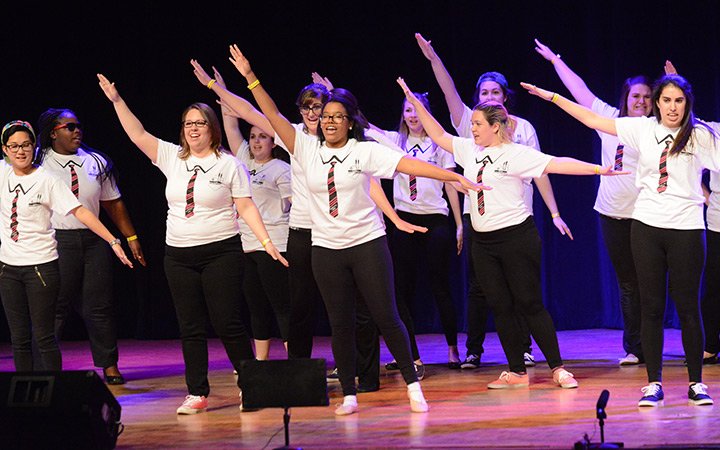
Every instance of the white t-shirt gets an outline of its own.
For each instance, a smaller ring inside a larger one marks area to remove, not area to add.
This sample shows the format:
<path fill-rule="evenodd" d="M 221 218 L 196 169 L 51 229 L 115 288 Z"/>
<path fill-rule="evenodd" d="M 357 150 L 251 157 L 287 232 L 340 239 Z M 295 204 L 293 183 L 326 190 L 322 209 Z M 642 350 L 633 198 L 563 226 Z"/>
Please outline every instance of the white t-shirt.
<path fill-rule="evenodd" d="M 665 127 L 654 118 L 641 117 L 637 118 L 624 117 L 616 119 L 616 127 L 618 138 L 639 151 L 636 184 L 640 191 L 634 208 L 632 217 L 650 226 L 669 229 L 705 229 L 703 214 L 704 198 L 701 187 L 702 169 L 718 170 L 720 166 L 720 147 L 705 128 L 698 126 L 693 131 L 693 145 L 687 145 L 678 156 L 668 156 L 666 163 L 668 177 L 666 190 L 659 194 L 658 189 L 660 175 L 659 160 L 667 141 L 673 142 L 679 129 L 672 130 Z"/>
<path fill-rule="evenodd" d="M 709 187 L 711 192 L 709 199 L 709 203 L 706 211 L 707 219 L 707 228 L 714 232 L 720 232 L 720 172 L 716 171 L 710 171 Z M 714 130 L 720 137 L 720 122 L 707 122 Z"/>
<path fill-rule="evenodd" d="M 415 214 L 442 214 L 447 216 L 449 212 L 447 203 L 443 197 L 444 182 L 430 178 L 422 177 L 415 177 L 416 193 L 416 199 L 412 200 L 410 190 L 410 176 L 402 173 L 397 173 L 393 182 L 394 209 Z M 404 155 L 411 156 L 439 167 L 452 170 L 456 166 L 451 154 L 435 145 L 429 137 L 420 138 L 409 135 L 404 147 L 400 147 L 400 133 L 392 131 L 385 131 L 382 133 L 398 147 L 392 147 Z"/>
<path fill-rule="evenodd" d="M 511 116 L 516 122 L 516 126 L 513 137 L 513 142 L 536 149 L 537 151 L 541 151 L 537 137 L 536 131 L 529 121 L 516 116 Z M 466 105 L 463 105 L 463 114 L 459 125 L 452 124 L 459 137 L 468 138 L 472 139 L 471 125 L 473 110 Z M 526 190 L 524 197 L 529 214 L 533 215 L 533 194 L 532 179 L 524 180 Z M 463 208 L 464 213 L 468 213 L 469 209 L 469 197 L 465 196 Z"/>
<path fill-rule="evenodd" d="M 51 215 L 67 215 L 81 204 L 64 182 L 49 174 L 44 167 L 37 168 L 33 173 L 23 176 L 17 176 L 9 165 L 2 161 L 0 165 L 0 242 L 0 259 L 2 263 L 19 266 L 42 264 L 58 259 L 57 245 L 54 230 L 51 223 Z M 17 204 L 16 202 L 18 241 L 14 241 L 11 237 L 12 205 L 17 194 Z"/>
<path fill-rule="evenodd" d="M 376 142 L 359 142 L 351 138 L 343 148 L 331 149 L 321 144 L 317 138 L 303 133 L 296 133 L 296 138 L 293 157 L 306 173 L 307 187 L 310 194 L 310 209 L 312 220 L 312 245 L 333 249 L 343 249 L 368 242 L 385 234 L 385 227 L 382 218 L 376 211 L 376 206 L 369 194 L 371 177 L 390 178 L 394 176 L 397 165 L 403 156 Z M 337 195 L 338 213 L 336 218 L 330 214 L 328 180 L 331 162 L 335 162 L 334 171 L 334 182 Z"/>
<path fill-rule="evenodd" d="M 631 175 L 620 176 L 600 177 L 600 183 L 594 207 L 595 210 L 602 214 L 610 217 L 628 219 L 632 217 L 632 213 L 639 191 L 635 181 L 637 169 L 638 152 L 630 146 L 623 144 L 622 169 L 631 172 Z M 620 141 L 617 136 L 598 131 L 601 142 L 601 160 L 603 168 L 615 164 L 615 158 Z M 610 118 L 618 118 L 619 110 L 595 97 L 591 109 L 602 116 Z"/>
<path fill-rule="evenodd" d="M 304 169 L 291 158 L 290 166 L 291 170 L 292 206 L 291 206 L 289 222 L 290 227 L 296 228 L 311 229 L 312 225 L 312 221 L 310 214 L 309 194 L 307 189 Z M 303 134 L 317 139 L 317 137 L 310 135 L 304 131 L 305 127 L 303 123 L 294 124 L 296 134 Z M 287 151 L 287 147 L 276 133 L 273 141 L 279 146 Z"/>
<path fill-rule="evenodd" d="M 525 201 L 526 181 L 542 175 L 547 165 L 553 158 L 527 146 L 514 143 L 485 148 L 477 146 L 473 139 L 453 137 L 453 149 L 456 162 L 463 167 L 466 178 L 475 181 L 480 168 L 485 164 L 483 171 L 482 182 L 493 188 L 483 192 L 485 212 L 482 216 L 478 211 L 478 192 L 470 191 L 470 213 L 473 229 L 479 232 L 489 232 L 522 223 L 530 214 Z"/>
<path fill-rule="evenodd" d="M 179 158 L 180 146 L 158 139 L 157 160 L 155 164 L 167 178 L 165 193 L 168 205 L 166 240 L 167 245 L 175 247 L 191 247 L 220 241 L 238 234 L 238 230 L 233 198 L 251 197 L 249 174 L 242 163 L 229 154 L 223 153 L 218 157 L 213 154 L 200 158 L 191 155 L 185 161 Z M 194 215 L 188 219 L 185 215 L 186 197 L 188 183 L 197 167 L 198 171 L 194 186 Z"/>
<path fill-rule="evenodd" d="M 243 140 L 236 157 L 249 169 L 252 197 L 261 215 L 269 236 L 277 249 L 282 252 L 286 252 L 289 229 L 288 223 L 291 205 L 290 200 L 291 194 L 291 170 L 289 164 L 279 159 L 272 159 L 264 164 L 260 164 L 250 157 L 250 149 L 247 141 Z M 264 250 L 261 243 L 244 221 L 239 220 L 238 225 L 242 235 L 243 248 L 245 252 Z"/>

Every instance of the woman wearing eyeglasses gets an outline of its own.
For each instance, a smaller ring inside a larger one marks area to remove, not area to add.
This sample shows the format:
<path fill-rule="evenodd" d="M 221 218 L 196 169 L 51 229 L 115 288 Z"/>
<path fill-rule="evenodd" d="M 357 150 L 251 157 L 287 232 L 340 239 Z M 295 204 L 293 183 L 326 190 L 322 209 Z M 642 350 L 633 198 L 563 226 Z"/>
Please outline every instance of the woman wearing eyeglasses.
<path fill-rule="evenodd" d="M 398 365 L 408 389 L 411 412 L 424 412 L 428 410 L 413 363 L 406 329 L 398 315 L 394 297 L 392 266 L 383 223 L 369 194 L 371 178 L 391 178 L 396 171 L 448 181 L 458 181 L 467 189 L 477 190 L 482 188 L 458 174 L 389 150 L 381 144 L 366 141 L 364 131 L 369 125 L 359 109 L 355 97 L 347 90 L 335 88 L 322 109 L 317 139 L 298 132 L 295 127 L 280 114 L 275 104 L 251 69 L 249 63 L 236 46 L 230 46 L 231 60 L 248 82 L 248 86 L 261 109 L 298 164 L 305 170 L 312 218 L 312 268 L 326 306 L 332 330 L 332 348 L 344 397 L 334 414 L 347 415 L 358 411 L 355 381 L 355 315 L 356 287 L 360 292 Z"/>
<path fill-rule="evenodd" d="M 243 251 L 237 225 L 237 216 L 245 221 L 270 256 L 287 266 L 286 261 L 273 243 L 252 200 L 247 170 L 221 146 L 221 126 L 212 108 L 202 103 L 195 103 L 186 108 L 181 117 L 179 145 L 160 140 L 146 130 L 105 76 L 98 74 L 99 85 L 112 103 L 123 128 L 131 140 L 167 178 L 166 192 L 168 210 L 164 267 L 173 300 L 180 329 L 188 395 L 177 410 L 177 414 L 193 414 L 206 411 L 210 389 L 208 379 L 207 323 L 211 324 L 223 343 L 228 356 L 237 371 L 241 360 L 254 358 L 251 342 L 242 321 L 239 300 L 242 294 Z M 237 386 L 243 387 L 240 378 Z"/>
<path fill-rule="evenodd" d="M 33 164 L 33 153 L 36 141 L 34 130 L 28 122 L 14 120 L 3 127 L 1 137 L 3 150 L 10 164 L 0 162 L 0 286 L 0 295 L 11 334 L 14 363 L 17 371 L 33 371 L 32 339 L 37 343 L 40 359 L 44 369 L 54 371 L 62 370 L 62 360 L 54 330 L 55 306 L 60 286 L 60 276 L 57 247 L 50 215 L 72 215 L 110 245 L 115 254 L 124 264 L 132 268 L 132 264 L 125 255 L 119 240 L 115 238 L 90 210 L 84 208 L 67 186 L 43 168 Z"/>
<path fill-rule="evenodd" d="M 52 221 L 58 248 L 61 283 L 56 308 L 55 331 L 59 341 L 71 308 L 76 310 L 84 320 L 88 334 L 94 366 L 103 368 L 104 378 L 108 384 L 124 384 L 125 380 L 118 368 L 117 332 L 112 284 L 112 264 L 106 244 L 74 216 L 52 215 Z M 146 265 L 140 244 L 117 185 L 117 171 L 109 158 L 84 144 L 82 127 L 74 112 L 68 109 L 48 109 L 39 117 L 39 150 L 34 161 L 67 185 L 79 201 L 98 218 L 101 206 L 125 238 L 134 258 L 142 265 Z"/>

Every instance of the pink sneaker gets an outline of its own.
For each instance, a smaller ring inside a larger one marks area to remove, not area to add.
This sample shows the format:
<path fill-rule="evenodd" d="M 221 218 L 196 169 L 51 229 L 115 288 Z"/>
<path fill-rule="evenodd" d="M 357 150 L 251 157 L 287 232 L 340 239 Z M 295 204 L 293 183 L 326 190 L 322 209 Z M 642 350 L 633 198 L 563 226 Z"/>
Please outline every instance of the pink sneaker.
<path fill-rule="evenodd" d="M 553 379 L 556 384 L 563 388 L 567 389 L 578 388 L 578 383 L 575 379 L 572 373 L 569 372 L 563 368 L 559 368 L 553 372 Z"/>
<path fill-rule="evenodd" d="M 180 407 L 176 410 L 177 414 L 182 415 L 190 415 L 200 413 L 206 411 L 208 404 L 207 398 L 205 396 L 201 396 L 187 395 L 184 401 Z"/>
<path fill-rule="evenodd" d="M 497 380 L 492 382 L 487 385 L 488 389 L 511 389 L 527 387 L 529 386 L 529 378 L 528 374 L 520 375 L 513 372 L 503 371 Z"/>

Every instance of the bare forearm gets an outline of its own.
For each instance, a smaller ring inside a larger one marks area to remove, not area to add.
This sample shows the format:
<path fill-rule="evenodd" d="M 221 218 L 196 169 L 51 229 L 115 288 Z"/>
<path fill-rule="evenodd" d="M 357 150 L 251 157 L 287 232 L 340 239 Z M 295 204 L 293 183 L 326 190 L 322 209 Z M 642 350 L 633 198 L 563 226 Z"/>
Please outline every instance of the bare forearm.
<path fill-rule="evenodd" d="M 460 174 L 444 169 L 409 156 L 403 156 L 397 166 L 397 171 L 404 173 L 421 177 L 431 178 L 443 181 L 459 181 L 463 178 Z"/>
<path fill-rule="evenodd" d="M 92 231 L 107 242 L 112 242 L 115 238 L 112 234 L 92 212 L 82 206 L 81 206 L 72 211 L 72 212 L 78 220 L 87 226 Z"/>
<path fill-rule="evenodd" d="M 131 221 L 127 208 L 121 198 L 109 201 L 101 201 L 101 205 L 122 235 L 125 237 L 129 237 L 135 235 L 136 233 L 135 229 Z"/>

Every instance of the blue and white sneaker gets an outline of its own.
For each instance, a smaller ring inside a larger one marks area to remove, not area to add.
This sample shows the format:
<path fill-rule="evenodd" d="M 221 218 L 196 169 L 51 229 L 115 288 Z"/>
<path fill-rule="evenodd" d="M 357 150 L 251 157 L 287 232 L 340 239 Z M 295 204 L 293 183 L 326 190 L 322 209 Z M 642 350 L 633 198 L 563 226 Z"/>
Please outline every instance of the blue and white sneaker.
<path fill-rule="evenodd" d="M 642 388 L 643 396 L 637 404 L 642 407 L 647 406 L 653 407 L 655 406 L 662 405 L 664 397 L 664 394 L 662 389 L 662 385 L 658 383 L 650 383 L 650 384 Z"/>
<path fill-rule="evenodd" d="M 690 403 L 696 405 L 713 405 L 713 401 L 711 397 L 707 394 L 707 386 L 702 383 L 694 383 L 689 386 L 688 397 Z"/>

